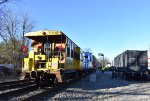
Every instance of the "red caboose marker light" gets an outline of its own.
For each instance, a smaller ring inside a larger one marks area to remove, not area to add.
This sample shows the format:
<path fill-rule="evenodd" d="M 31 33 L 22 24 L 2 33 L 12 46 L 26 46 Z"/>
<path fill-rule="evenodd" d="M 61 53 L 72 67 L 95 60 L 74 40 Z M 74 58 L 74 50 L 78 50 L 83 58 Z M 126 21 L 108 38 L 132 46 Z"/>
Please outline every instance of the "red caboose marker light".
<path fill-rule="evenodd" d="M 27 46 L 23 45 L 21 48 L 21 49 L 24 54 L 27 50 Z"/>
<path fill-rule="evenodd" d="M 59 51 L 63 50 L 62 49 L 62 45 L 58 46 Z"/>
<path fill-rule="evenodd" d="M 38 46 L 38 49 L 42 49 L 42 46 Z"/>
<path fill-rule="evenodd" d="M 42 35 L 46 35 L 46 31 L 45 33 L 43 30 Z"/>

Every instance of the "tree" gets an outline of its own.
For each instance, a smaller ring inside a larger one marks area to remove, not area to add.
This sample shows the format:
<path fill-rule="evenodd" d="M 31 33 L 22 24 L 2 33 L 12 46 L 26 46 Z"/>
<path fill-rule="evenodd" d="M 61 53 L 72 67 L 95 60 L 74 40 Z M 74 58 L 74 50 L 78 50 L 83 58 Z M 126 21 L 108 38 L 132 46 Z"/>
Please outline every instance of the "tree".
<path fill-rule="evenodd" d="M 2 16 L 0 16 L 0 37 L 3 41 L 2 42 L 1 48 L 2 47 L 0 51 L 0 54 L 5 54 L 0 56 L 3 58 L 7 58 L 9 64 L 10 63 L 11 63 L 15 65 L 15 67 L 18 63 L 18 61 L 21 62 L 20 59 L 22 56 L 21 50 L 21 46 L 27 42 L 24 40 L 23 39 L 23 34 L 32 30 L 34 25 L 33 24 L 33 23 L 29 18 L 27 15 L 28 14 L 25 14 L 21 17 L 20 17 L 14 12 L 10 10 L 8 10 L 6 11 L 2 13 L 1 12 Z"/>
<path fill-rule="evenodd" d="M 103 55 L 102 58 L 99 59 L 100 63 L 104 65 L 104 67 L 108 64 L 110 64 L 110 60 L 106 57 L 105 56 L 103 61 Z"/>
<path fill-rule="evenodd" d="M 25 39 L 24 34 L 31 31 L 34 27 L 34 22 L 30 20 L 28 14 L 24 14 L 22 17 L 22 25 L 21 23 L 22 31 L 22 40 L 21 38 L 22 42 L 22 45 L 25 45 L 26 44 L 28 48 L 30 42 L 26 37 Z"/>
<path fill-rule="evenodd" d="M 0 0 L 0 5 L 13 1 L 16 1 L 14 0 Z"/>
<path fill-rule="evenodd" d="M 3 4 L 12 0 L 1 0 L 0 3 L 1 4 Z"/>

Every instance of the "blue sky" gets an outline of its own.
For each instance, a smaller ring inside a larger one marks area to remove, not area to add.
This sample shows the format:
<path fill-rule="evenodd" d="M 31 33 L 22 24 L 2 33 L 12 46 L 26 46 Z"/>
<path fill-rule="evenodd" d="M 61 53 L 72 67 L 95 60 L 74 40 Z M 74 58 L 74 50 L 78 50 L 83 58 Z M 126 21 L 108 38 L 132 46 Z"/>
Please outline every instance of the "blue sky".
<path fill-rule="evenodd" d="M 83 49 L 89 47 L 98 58 L 98 53 L 102 53 L 111 60 L 117 55 L 126 50 L 148 50 L 150 43 L 150 0 L 24 0 L 22 5 L 17 7 L 23 11 L 28 13 L 35 21 L 35 26 L 34 31 L 39 30 L 45 29 L 60 30 L 62 31 L 69 37 L 79 46 Z"/>

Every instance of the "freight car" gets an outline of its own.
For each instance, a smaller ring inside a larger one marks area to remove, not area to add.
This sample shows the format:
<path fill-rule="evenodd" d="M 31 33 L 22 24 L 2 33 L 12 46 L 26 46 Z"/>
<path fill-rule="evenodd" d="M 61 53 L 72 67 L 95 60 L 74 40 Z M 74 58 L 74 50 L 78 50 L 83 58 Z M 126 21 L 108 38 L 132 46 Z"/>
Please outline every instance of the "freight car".
<path fill-rule="evenodd" d="M 93 64 L 92 63 L 93 61 L 92 56 L 94 56 L 90 53 L 86 53 L 68 37 L 62 32 L 61 31 L 45 30 L 41 30 L 43 31 L 32 32 L 26 33 L 25 36 L 31 40 L 31 49 L 28 54 L 28 58 L 24 58 L 24 64 L 22 70 L 22 77 L 25 78 L 42 78 L 42 80 L 51 81 L 54 83 L 62 82 L 66 82 L 67 79 L 74 78 L 78 76 L 83 75 L 87 72 L 92 72 L 94 68 L 95 69 Z M 85 65 L 86 63 L 86 67 Z"/>
<path fill-rule="evenodd" d="M 148 57 L 147 51 L 133 50 L 126 50 L 126 51 L 120 54 L 114 58 L 114 66 L 117 67 L 118 73 L 118 74 L 122 74 L 124 78 L 131 76 L 137 77 L 138 76 L 143 77 L 147 77 L 148 73 L 148 61 L 147 57 Z"/>

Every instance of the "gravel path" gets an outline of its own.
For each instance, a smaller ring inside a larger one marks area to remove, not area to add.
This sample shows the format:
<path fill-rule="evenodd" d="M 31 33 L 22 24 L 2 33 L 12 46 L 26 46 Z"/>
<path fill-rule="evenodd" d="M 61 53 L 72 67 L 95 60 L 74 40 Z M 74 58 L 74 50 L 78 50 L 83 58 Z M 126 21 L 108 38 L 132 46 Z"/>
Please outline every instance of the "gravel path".
<path fill-rule="evenodd" d="M 115 80 L 111 79 L 111 72 L 105 72 L 104 74 L 100 73 L 97 76 L 97 81 L 93 83 L 94 82 L 90 82 L 89 77 L 82 79 L 81 81 L 74 84 L 68 87 L 65 91 L 61 92 L 57 92 L 57 94 L 55 95 L 48 96 L 45 98 L 39 100 L 56 101 L 150 101 L 150 82 L 142 83 L 143 82 L 133 81 L 129 81 L 118 78 Z"/>

